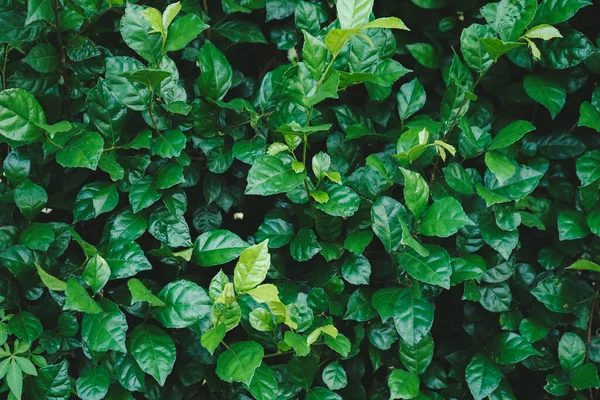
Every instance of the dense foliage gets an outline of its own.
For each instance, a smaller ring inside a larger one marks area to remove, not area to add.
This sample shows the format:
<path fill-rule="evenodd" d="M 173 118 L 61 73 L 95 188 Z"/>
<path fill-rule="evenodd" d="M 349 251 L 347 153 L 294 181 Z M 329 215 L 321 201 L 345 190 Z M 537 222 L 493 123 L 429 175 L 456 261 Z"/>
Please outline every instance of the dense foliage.
<path fill-rule="evenodd" d="M 473 0 L 202 0 L 125 2 L 121 0 L 0 0 L 0 380 L 8 399 L 250 399 L 495 399 L 596 399 L 600 382 L 599 290 L 596 283 L 600 267 L 600 107 L 598 34 L 599 7 L 586 0 L 509 0 L 487 4 Z"/>

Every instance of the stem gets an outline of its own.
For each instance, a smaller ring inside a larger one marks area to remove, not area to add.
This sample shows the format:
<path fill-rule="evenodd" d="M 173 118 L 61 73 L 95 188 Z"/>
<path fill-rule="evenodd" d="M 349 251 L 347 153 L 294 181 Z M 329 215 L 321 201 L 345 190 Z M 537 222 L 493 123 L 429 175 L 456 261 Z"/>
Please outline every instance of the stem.
<path fill-rule="evenodd" d="M 445 141 L 453 130 L 460 116 L 463 109 L 469 100 L 466 95 L 460 106 L 449 128 L 442 136 L 441 141 Z M 471 88 L 470 92 L 474 92 L 474 91 L 482 79 L 485 75 L 491 68 L 491 65 L 488 69 L 480 73 L 479 76 Z M 438 157 L 435 161 L 433 167 L 430 179 L 430 183 L 433 183 L 435 179 L 435 176 L 437 172 L 440 158 Z"/>
<path fill-rule="evenodd" d="M 55 143 L 47 134 L 46 131 L 44 134 L 45 136 L 48 141 L 49 142 L 53 145 L 61 149 L 64 149 L 64 147 L 59 145 L 60 144 Z"/>
<path fill-rule="evenodd" d="M 151 88 L 150 91 L 150 102 L 147 108 L 152 124 L 156 132 L 156 133 L 160 134 L 160 130 L 158 128 L 152 109 L 153 101 L 152 103 L 153 96 L 153 92 Z"/>
<path fill-rule="evenodd" d="M 275 357 L 283 355 L 292 354 L 296 352 L 292 350 L 290 351 L 278 352 L 270 354 L 264 355 L 263 358 L 268 358 Z"/>
<path fill-rule="evenodd" d="M 230 350 L 230 348 L 222 339 L 221 344 L 228 350 Z"/>
<path fill-rule="evenodd" d="M 589 357 L 591 340 L 592 327 L 594 311 L 596 304 L 596 300 L 594 300 L 591 306 L 589 316 L 588 329 L 587 336 L 586 357 L 586 362 L 589 361 Z"/>
<path fill-rule="evenodd" d="M 107 148 L 103 149 L 104 152 L 107 152 L 119 149 L 122 147 L 120 146 L 114 146 Z"/>
<path fill-rule="evenodd" d="M 250 120 L 249 120 L 236 124 L 227 126 L 226 128 L 234 128 L 246 125 L 251 123 L 252 121 Z M 273 114 L 273 111 L 272 111 L 260 115 L 258 119 L 260 120 Z"/>
<path fill-rule="evenodd" d="M 10 44 L 6 44 L 5 50 L 3 64 L 1 72 L 2 72 L 2 90 L 6 89 L 6 67 L 7 63 L 8 55 L 11 49 L 10 48 Z"/>
<path fill-rule="evenodd" d="M 203 10 L 206 15 L 208 15 L 208 7 L 207 0 L 203 0 Z"/>
<path fill-rule="evenodd" d="M 62 68 L 61 75 L 65 89 L 68 96 L 70 93 L 70 88 L 67 77 L 68 70 L 67 65 L 65 48 L 63 43 L 62 34 L 60 28 L 60 18 L 59 14 L 60 10 L 60 5 L 59 0 L 54 0 L 55 27 L 58 43 L 61 62 Z"/>

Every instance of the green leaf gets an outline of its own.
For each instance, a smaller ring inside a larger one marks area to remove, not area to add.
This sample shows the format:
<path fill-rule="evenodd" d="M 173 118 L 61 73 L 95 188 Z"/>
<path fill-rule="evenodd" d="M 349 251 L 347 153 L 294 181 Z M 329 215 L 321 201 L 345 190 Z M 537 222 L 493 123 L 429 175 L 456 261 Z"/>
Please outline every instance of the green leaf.
<path fill-rule="evenodd" d="M 74 139 L 70 140 L 64 148 L 59 150 L 56 156 L 56 161 L 64 167 L 76 167 L 87 168 L 93 170 L 97 168 L 104 146 L 104 140 L 100 134 L 93 132 L 85 132 L 84 134 L 76 136 Z"/>
<path fill-rule="evenodd" d="M 505 42 L 501 40 L 494 38 L 484 38 L 481 42 L 485 49 L 496 63 L 502 55 L 506 54 L 515 49 L 525 45 L 525 43 L 521 42 Z"/>
<path fill-rule="evenodd" d="M 351 189 L 345 186 L 331 183 L 325 186 L 325 192 L 328 196 L 327 200 L 323 203 L 315 204 L 315 208 L 322 211 L 331 216 L 344 217 L 351 217 L 359 209 L 360 199 L 358 195 Z"/>
<path fill-rule="evenodd" d="M 557 81 L 543 76 L 535 75 L 527 75 L 524 80 L 524 86 L 527 93 L 530 98 L 546 107 L 550 113 L 553 120 L 565 105 L 566 97 L 566 89 Z"/>
<path fill-rule="evenodd" d="M 21 369 L 16 362 L 15 359 L 11 359 L 8 368 L 5 378 L 7 384 L 11 392 L 15 398 L 20 399 L 22 395 L 23 389 L 23 375 Z"/>
<path fill-rule="evenodd" d="M 398 299 L 403 293 L 400 289 L 394 288 L 384 288 L 386 289 L 381 289 L 375 292 L 372 297 L 372 305 L 377 311 L 380 315 L 383 322 L 386 322 L 389 318 L 393 317 L 396 310 L 396 303 Z"/>
<path fill-rule="evenodd" d="M 591 261 L 583 259 L 581 259 L 576 261 L 566 269 L 584 270 L 596 272 L 600 272 L 600 265 L 597 264 Z"/>
<path fill-rule="evenodd" d="M 112 241 L 109 245 L 107 250 L 104 254 L 104 258 L 111 270 L 111 279 L 116 279 L 125 278 L 136 275 L 139 272 L 152 269 L 152 265 L 147 260 L 142 249 L 136 242 L 131 241 Z"/>
<path fill-rule="evenodd" d="M 149 305 L 154 306 L 161 307 L 167 304 L 162 300 L 153 294 L 141 281 L 135 278 L 131 278 L 127 282 L 128 287 L 131 294 L 131 303 L 132 305 L 138 302 L 147 302 Z"/>
<path fill-rule="evenodd" d="M 586 220 L 585 214 L 576 210 L 568 210 L 560 212 L 557 219 L 559 240 L 563 241 L 570 240 L 580 239 L 588 236 L 590 233 Z"/>
<path fill-rule="evenodd" d="M 527 121 L 520 120 L 511 123 L 500 131 L 493 139 L 487 150 L 497 150 L 502 149 L 509 146 L 518 141 L 526 134 L 536 129 L 532 124 Z"/>
<path fill-rule="evenodd" d="M 294 228 L 292 224 L 281 219 L 266 219 L 260 226 L 255 236 L 259 243 L 268 239 L 270 248 L 281 248 L 290 242 L 293 238 L 295 234 Z"/>
<path fill-rule="evenodd" d="M 497 179 L 493 178 L 489 179 L 486 175 L 486 183 L 488 187 L 493 193 L 486 192 L 485 196 L 494 203 L 499 203 L 506 202 L 502 199 L 516 200 L 520 200 L 530 194 L 536 188 L 544 174 L 537 170 L 524 166 L 517 166 L 517 170 L 514 175 L 502 183 L 500 183 Z M 478 194 L 481 194 L 479 190 L 479 185 L 478 188 Z"/>
<path fill-rule="evenodd" d="M 49 0 L 33 0 L 28 2 L 27 13 L 27 18 L 24 24 L 28 25 L 36 21 L 44 20 L 47 21 L 52 21 L 54 16 L 53 3 Z"/>
<path fill-rule="evenodd" d="M 400 169 L 404 177 L 405 184 L 404 191 L 404 197 L 406 205 L 416 218 L 419 218 L 427 206 L 429 198 L 429 187 L 427 183 L 420 174 L 400 167 Z"/>
<path fill-rule="evenodd" d="M 262 43 L 267 44 L 267 41 L 259 27 L 254 23 L 247 21 L 227 21 L 214 27 L 214 31 L 235 43 Z"/>
<path fill-rule="evenodd" d="M 35 265 L 41 280 L 45 286 L 51 290 L 56 291 L 65 291 L 67 286 L 65 282 L 45 272 L 39 265 Z"/>
<path fill-rule="evenodd" d="M 17 146 L 21 144 L 37 142 L 41 140 L 43 133 L 39 126 L 46 123 L 46 118 L 43 109 L 32 94 L 22 89 L 6 89 L 0 92 L 0 141 L 5 142 Z M 48 3 L 50 0 L 42 0 Z"/>
<path fill-rule="evenodd" d="M 338 390 L 344 388 L 348 384 L 347 375 L 345 371 L 341 365 L 337 362 L 333 362 L 325 367 L 322 373 L 322 377 L 323 383 L 325 383 L 330 390 Z"/>
<path fill-rule="evenodd" d="M 486 165 L 492 173 L 493 173 L 500 184 L 504 183 L 508 179 L 512 177 L 516 172 L 516 167 L 514 163 L 505 156 L 498 152 L 488 151 L 485 156 L 485 161 Z"/>
<path fill-rule="evenodd" d="M 324 334 L 325 341 L 328 347 L 332 349 L 343 357 L 347 357 L 350 352 L 351 348 L 351 343 L 349 339 L 339 332 L 335 337 L 328 334 Z"/>
<path fill-rule="evenodd" d="M 509 259 L 512 252 L 517 246 L 519 238 L 519 234 L 518 230 L 509 231 L 505 231 L 499 228 L 494 220 L 487 215 L 480 218 L 480 225 L 481 235 L 485 242 L 502 255 L 505 260 Z"/>
<path fill-rule="evenodd" d="M 152 176 L 146 176 L 146 177 L 139 179 L 132 183 L 129 193 L 129 203 L 131 204 L 133 213 L 137 214 L 140 211 L 150 206 L 159 200 L 162 194 L 156 186 Z"/>
<path fill-rule="evenodd" d="M 192 256 L 192 262 L 203 267 L 208 267 L 223 264 L 237 258 L 249 245 L 233 233 L 227 230 L 216 230 L 201 234 L 194 242 L 194 248 Z"/>
<path fill-rule="evenodd" d="M 538 300 L 544 304 L 549 310 L 560 313 L 569 313 L 573 311 L 573 307 L 576 306 L 578 290 L 574 281 L 568 278 L 560 278 L 552 276 L 549 276 L 538 283 L 536 287 L 531 290 L 531 294 Z"/>
<path fill-rule="evenodd" d="M 407 371 L 394 368 L 388 378 L 388 386 L 390 390 L 390 399 L 411 399 L 416 397 L 419 393 L 419 389 L 420 381 L 418 376 Z"/>
<path fill-rule="evenodd" d="M 473 24 L 463 30 L 460 39 L 460 48 L 466 63 L 470 68 L 476 72 L 481 73 L 487 70 L 493 63 L 493 59 L 487 51 L 481 41 L 487 38 L 494 38 L 494 30 L 488 25 Z"/>
<path fill-rule="evenodd" d="M 89 314 L 98 314 L 102 312 L 102 308 L 92 299 L 84 287 L 79 284 L 76 279 L 70 279 L 67 283 L 65 295 L 66 295 L 66 301 L 63 310 L 71 310 L 80 311 Z"/>
<path fill-rule="evenodd" d="M 202 94 L 207 97 L 217 100 L 222 100 L 232 84 L 232 78 L 233 72 L 230 64 L 221 51 L 209 41 L 206 41 L 199 51 L 198 56 L 201 72 L 200 76 L 198 80 L 198 85 Z"/>
<path fill-rule="evenodd" d="M 55 240 L 55 233 L 51 225 L 36 223 L 29 226 L 22 231 L 20 235 L 20 242 L 33 250 L 47 251 L 50 246 Z"/>
<path fill-rule="evenodd" d="M 253 246 L 248 247 L 242 252 L 234 270 L 234 285 L 237 292 L 244 292 L 254 288 L 264 281 L 271 264 L 268 249 L 268 240 Z"/>
<path fill-rule="evenodd" d="M 559 31 L 559 30 L 552 26 L 547 24 L 540 24 L 528 30 L 523 36 L 530 39 L 536 39 L 549 40 L 555 38 L 562 38 L 562 36 Z"/>
<path fill-rule="evenodd" d="M 367 23 L 373 7 L 374 0 L 340 0 L 337 4 L 337 15 L 342 29 L 358 28 L 361 27 Z"/>
<path fill-rule="evenodd" d="M 43 367 L 38 370 L 38 375 L 30 380 L 31 384 L 28 388 L 29 393 L 33 399 L 60 399 L 67 400 L 71 393 L 71 381 L 68 373 L 69 367 L 68 361 L 64 360 L 61 363 L 53 365 L 48 365 Z"/>
<path fill-rule="evenodd" d="M 410 346 L 416 346 L 429 332 L 433 324 L 434 316 L 434 306 L 429 300 L 422 298 L 416 298 L 413 292 L 407 288 L 403 288 L 395 302 L 395 309 L 393 315 L 394 323 L 400 337 Z"/>
<path fill-rule="evenodd" d="M 554 25 L 568 20 L 576 14 L 580 9 L 593 4 L 587 0 L 544 0 L 539 4 L 534 20 L 534 24 L 539 24 L 544 23 Z"/>
<path fill-rule="evenodd" d="M 83 186 L 81 190 L 76 197 L 73 212 L 75 222 L 87 220 L 95 218 L 102 214 L 113 210 L 118 205 L 119 199 L 119 195 L 116 186 L 107 182 L 95 182 L 90 184 Z"/>
<path fill-rule="evenodd" d="M 227 327 L 226 324 L 218 324 L 220 325 L 214 326 L 204 333 L 201 338 L 201 345 L 206 349 L 212 354 L 214 354 L 214 352 L 225 336 L 227 331 Z"/>
<path fill-rule="evenodd" d="M 408 50 L 415 59 L 422 65 L 428 68 L 436 69 L 440 67 L 440 58 L 438 53 L 434 46 L 430 44 L 426 43 L 413 43 L 406 46 Z"/>
<path fill-rule="evenodd" d="M 560 70 L 570 68 L 578 65 L 594 53 L 596 49 L 590 40 L 583 33 L 570 29 L 564 29 L 562 32 L 564 37 L 542 42 L 539 48 L 541 53 L 539 62 L 543 66 L 547 68 Z"/>
<path fill-rule="evenodd" d="M 574 389 L 578 390 L 582 390 L 592 388 L 597 388 L 600 384 L 600 379 L 598 376 L 597 367 L 591 363 L 587 363 L 576 369 L 572 373 L 569 377 L 569 383 Z"/>
<path fill-rule="evenodd" d="M 251 382 L 248 386 L 248 389 L 253 396 L 258 400 L 276 400 L 278 392 L 278 383 L 275 374 L 269 366 L 263 363 L 260 367 L 257 368 Z"/>
<path fill-rule="evenodd" d="M 160 132 L 152 139 L 151 148 L 152 154 L 165 158 L 177 157 L 180 155 L 186 144 L 187 138 L 179 129 L 172 129 L 165 132 Z"/>
<path fill-rule="evenodd" d="M 533 0 L 503 0 L 496 4 L 493 11 L 489 9 L 491 5 L 483 6 L 482 13 L 488 22 L 497 32 L 504 41 L 516 41 L 525 30 L 525 29 L 532 21 L 536 12 L 537 6 L 537 1 Z"/>
<path fill-rule="evenodd" d="M 96 366 L 88 369 L 77 379 L 76 384 L 77 395 L 82 399 L 87 400 L 99 400 L 104 398 L 108 392 L 111 381 L 111 376 L 104 366 Z"/>
<path fill-rule="evenodd" d="M 543 354 L 536 350 L 523 338 L 515 333 L 509 332 L 501 335 L 495 339 L 492 345 L 492 351 L 495 361 L 500 364 L 516 364 L 529 357 L 535 355 L 541 356 Z"/>
<path fill-rule="evenodd" d="M 302 183 L 306 177 L 306 172 L 296 173 L 289 165 L 285 165 L 280 159 L 274 156 L 264 155 L 257 159 L 248 172 L 248 183 L 244 194 L 251 195 L 259 195 L 264 196 L 287 192 L 293 189 Z"/>
<path fill-rule="evenodd" d="M 586 101 L 581 103 L 580 110 L 580 115 L 577 127 L 578 126 L 583 127 L 588 127 L 597 131 L 600 132 L 600 122 L 598 122 L 600 119 L 600 111 L 590 103 Z"/>
<path fill-rule="evenodd" d="M 127 72 L 120 75 L 131 81 L 140 83 L 148 87 L 151 91 L 158 87 L 160 83 L 171 76 L 170 72 L 157 69 L 140 69 L 130 73 Z"/>
<path fill-rule="evenodd" d="M 9 322 L 8 327 L 13 334 L 23 341 L 30 344 L 41 336 L 43 328 L 42 324 L 38 318 L 32 314 L 26 311 L 23 311 L 13 316 Z"/>
<path fill-rule="evenodd" d="M 481 400 L 493 393 L 499 385 L 503 375 L 499 367 L 487 357 L 481 354 L 476 354 L 471 360 L 466 368 L 465 373 L 466 379 L 470 392 L 476 400 Z"/>
<path fill-rule="evenodd" d="M 384 246 L 385 250 L 389 253 L 398 249 L 400 245 L 400 241 L 402 234 L 402 226 L 396 221 L 408 219 L 407 212 L 403 205 L 391 197 L 381 196 L 375 202 L 371 210 L 372 229 L 376 236 L 380 239 Z"/>
<path fill-rule="evenodd" d="M 346 257 L 342 265 L 342 277 L 348 282 L 354 285 L 368 285 L 371 272 L 371 265 L 366 257 L 362 256 L 352 256 Z"/>
<path fill-rule="evenodd" d="M 165 306 L 158 309 L 153 313 L 154 318 L 160 322 L 165 328 L 185 328 L 195 323 L 211 312 L 212 303 L 205 290 L 201 287 L 192 282 L 185 280 L 179 280 L 168 284 L 155 296 L 165 303 Z"/>
<path fill-rule="evenodd" d="M 88 261 L 85 269 L 82 275 L 82 279 L 88 284 L 94 294 L 99 293 L 104 288 L 110 277 L 111 271 L 107 262 L 98 254 L 96 254 Z"/>
<path fill-rule="evenodd" d="M 597 181 L 600 177 L 600 150 L 593 150 L 587 152 L 582 156 L 577 159 L 576 164 L 576 170 L 577 176 L 581 182 L 581 186 L 587 186 Z"/>
<path fill-rule="evenodd" d="M 293 348 L 295 352 L 298 357 L 304 357 L 310 353 L 310 348 L 307 344 L 306 340 L 303 336 L 292 331 L 286 331 L 284 337 L 285 343 Z"/>
<path fill-rule="evenodd" d="M 422 256 L 410 248 L 405 252 L 398 255 L 398 262 L 401 267 L 405 269 L 407 273 L 419 281 L 444 288 L 449 290 L 450 284 L 450 277 L 452 273 L 451 260 L 446 251 L 442 247 L 427 245 L 426 248 L 429 252 L 429 256 Z"/>
<path fill-rule="evenodd" d="M 423 374 L 431 362 L 434 354 L 434 343 L 431 335 L 427 335 L 414 346 L 409 345 L 408 343 L 402 340 L 400 342 L 400 360 L 406 369 L 411 373 L 419 375 Z"/>
<path fill-rule="evenodd" d="M 401 86 L 397 95 L 398 111 L 401 120 L 405 121 L 424 107 L 426 100 L 426 94 L 424 88 L 416 78 L 411 81 Z"/>
<path fill-rule="evenodd" d="M 145 16 L 145 10 L 148 8 L 131 3 L 127 3 L 124 15 L 120 23 L 120 31 L 123 39 L 127 45 L 148 62 L 156 64 L 159 62 L 162 55 L 162 50 L 163 44 L 161 35 L 153 34 L 148 34 L 152 30 L 149 22 Z"/>
<path fill-rule="evenodd" d="M 584 364 L 586 355 L 586 346 L 582 339 L 577 334 L 570 332 L 566 332 L 561 338 L 558 345 L 558 357 L 561 367 L 569 374 Z"/>
<path fill-rule="evenodd" d="M 83 341 L 92 351 L 101 352 L 112 350 L 124 353 L 126 352 L 125 341 L 128 327 L 126 318 L 117 305 L 105 299 L 101 299 L 98 303 L 101 308 L 101 312 L 96 314 L 88 314 L 84 315 L 81 325 L 81 336 Z"/>
<path fill-rule="evenodd" d="M 467 216 L 462 208 L 461 204 L 455 199 L 451 197 L 446 197 L 434 202 L 423 218 L 419 227 L 419 232 L 424 235 L 429 236 L 447 237 L 456 233 L 460 228 L 474 224 Z"/>
<path fill-rule="evenodd" d="M 205 24 L 199 16 L 194 14 L 188 14 L 178 18 L 168 27 L 167 39 L 165 47 L 166 51 L 177 51 L 184 48 L 201 33 L 210 27 L 206 24 Z"/>
<path fill-rule="evenodd" d="M 143 371 L 156 379 L 160 386 L 164 386 L 165 381 L 172 371 L 176 357 L 176 350 L 175 345 L 171 337 L 158 327 L 150 325 L 139 325 L 130 333 L 127 345 L 130 352 L 139 366 Z"/>
<path fill-rule="evenodd" d="M 34 183 L 29 180 L 25 180 L 15 188 L 14 195 L 14 202 L 26 219 L 31 220 L 41 211 L 48 200 L 47 192 L 40 186 Z"/>
<path fill-rule="evenodd" d="M 320 79 L 325 69 L 328 56 L 327 48 L 324 42 L 311 35 L 311 34 L 303 30 L 304 42 L 302 49 L 302 55 L 304 64 L 311 74 L 316 79 Z"/>
<path fill-rule="evenodd" d="M 49 73 L 55 71 L 58 66 L 59 60 L 58 54 L 52 45 L 47 43 L 43 43 L 37 45 L 30 50 L 27 56 L 22 60 L 38 72 L 43 73 Z"/>
<path fill-rule="evenodd" d="M 321 251 L 321 247 L 317 240 L 316 236 L 313 231 L 307 228 L 303 228 L 298 231 L 296 236 L 290 244 L 290 256 L 297 261 L 303 262 L 312 259 L 315 255 Z"/>
<path fill-rule="evenodd" d="M 218 357 L 216 371 L 219 378 L 227 382 L 238 382 L 250 385 L 256 370 L 262 362 L 264 354 L 264 350 L 262 346 L 256 342 L 250 341 L 233 343 L 227 350 Z"/>

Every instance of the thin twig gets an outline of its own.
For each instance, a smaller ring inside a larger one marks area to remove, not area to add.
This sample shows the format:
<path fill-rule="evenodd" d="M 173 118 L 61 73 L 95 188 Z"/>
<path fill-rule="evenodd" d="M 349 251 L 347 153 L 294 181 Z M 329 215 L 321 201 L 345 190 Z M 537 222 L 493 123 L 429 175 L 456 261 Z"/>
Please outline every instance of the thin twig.
<path fill-rule="evenodd" d="M 71 94 L 70 93 L 70 86 L 68 82 L 68 72 L 66 56 L 66 51 L 63 43 L 62 34 L 60 28 L 60 5 L 59 0 L 54 0 L 55 27 L 58 43 L 61 62 L 62 68 L 61 77 L 62 75 L 63 82 L 67 95 Z"/>

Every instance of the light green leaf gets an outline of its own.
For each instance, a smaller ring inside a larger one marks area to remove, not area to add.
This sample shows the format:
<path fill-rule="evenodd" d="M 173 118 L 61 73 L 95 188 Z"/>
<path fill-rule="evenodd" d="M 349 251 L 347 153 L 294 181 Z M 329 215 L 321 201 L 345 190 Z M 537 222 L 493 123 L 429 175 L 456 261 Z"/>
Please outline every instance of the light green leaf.
<path fill-rule="evenodd" d="M 166 306 L 165 302 L 153 294 L 139 279 L 133 278 L 127 281 L 127 285 L 131 294 L 131 304 L 133 305 L 139 302 L 147 302 L 151 306 L 159 307 Z"/>
<path fill-rule="evenodd" d="M 234 285 L 237 292 L 244 292 L 254 288 L 264 281 L 271 264 L 268 249 L 268 239 L 256 245 L 251 246 L 243 250 L 234 270 Z"/>
<path fill-rule="evenodd" d="M 217 361 L 216 373 L 224 382 L 238 382 L 250 385 L 256 370 L 262 362 L 264 354 L 264 350 L 262 346 L 256 342 L 251 341 L 233 343 L 227 351 L 223 352 L 219 357 Z"/>

